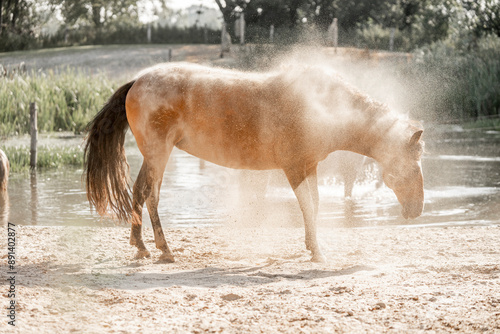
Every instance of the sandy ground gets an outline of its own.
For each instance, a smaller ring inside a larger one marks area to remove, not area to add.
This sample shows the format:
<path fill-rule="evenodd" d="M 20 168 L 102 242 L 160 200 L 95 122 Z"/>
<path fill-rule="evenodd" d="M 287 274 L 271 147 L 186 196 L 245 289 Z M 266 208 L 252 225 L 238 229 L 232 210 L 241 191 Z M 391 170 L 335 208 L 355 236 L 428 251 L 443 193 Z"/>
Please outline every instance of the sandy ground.
<path fill-rule="evenodd" d="M 303 228 L 208 228 L 166 229 L 166 234 L 177 260 L 174 264 L 155 263 L 160 253 L 155 250 L 151 229 L 145 230 L 145 240 L 153 255 L 151 259 L 134 260 L 135 250 L 128 243 L 129 229 L 122 227 L 18 227 L 16 231 L 16 328 L 8 325 L 7 311 L 8 299 L 7 230 L 0 239 L 1 303 L 4 314 L 0 319 L 0 332 L 35 333 L 196 333 L 207 332 L 242 333 L 330 333 L 337 332 L 356 333 L 469 332 L 500 333 L 500 226 L 431 228 L 415 227 L 402 228 L 394 227 L 367 229 L 320 229 L 320 242 L 328 260 L 325 264 L 311 263 L 304 246 Z M 234 67 L 231 57 L 219 59 L 219 46 L 152 46 L 79 47 L 0 55 L 0 64 L 13 67 L 24 61 L 29 69 L 56 69 L 62 66 L 78 67 L 91 72 L 103 72 L 118 80 L 155 63 L 168 60 L 168 50 L 172 48 L 174 61 L 182 60 Z"/>
<path fill-rule="evenodd" d="M 151 259 L 134 260 L 134 249 L 128 245 L 129 229 L 124 227 L 31 227 L 17 226 L 16 231 L 17 262 L 15 267 L 17 314 L 15 329 L 7 324 L 6 315 L 2 316 L 0 332 L 37 333 L 180 333 L 184 332 L 273 333 L 392 332 L 396 333 L 437 332 L 473 332 L 500 333 L 500 226 L 480 227 L 342 229 L 320 229 L 320 243 L 329 262 L 323 264 L 311 263 L 303 246 L 303 228 L 201 228 L 167 229 L 166 234 L 177 260 L 174 264 L 155 264 L 160 252 L 155 250 L 151 229 L 145 229 L 145 241 L 153 255 Z M 5 237 L 1 239 L 2 273 L 6 275 L 7 242 Z M 4 278 L 1 284 L 2 295 L 7 296 L 8 284 Z M 2 302 L 4 311 L 7 303 L 6 297 Z"/>

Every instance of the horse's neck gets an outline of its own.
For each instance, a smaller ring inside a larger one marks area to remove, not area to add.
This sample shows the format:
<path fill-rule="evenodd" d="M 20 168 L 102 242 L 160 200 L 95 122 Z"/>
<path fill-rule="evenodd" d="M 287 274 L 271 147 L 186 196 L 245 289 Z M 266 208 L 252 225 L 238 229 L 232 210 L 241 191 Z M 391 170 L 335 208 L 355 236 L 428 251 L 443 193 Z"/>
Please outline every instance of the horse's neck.
<path fill-rule="evenodd" d="M 341 131 L 343 138 L 337 140 L 334 149 L 350 151 L 367 156 L 374 159 L 382 164 L 388 163 L 388 157 L 393 149 L 397 146 L 401 139 L 400 133 L 400 121 L 396 116 L 390 113 L 376 113 L 376 111 L 359 113 L 359 118 L 352 119 L 343 126 L 346 128 Z"/>

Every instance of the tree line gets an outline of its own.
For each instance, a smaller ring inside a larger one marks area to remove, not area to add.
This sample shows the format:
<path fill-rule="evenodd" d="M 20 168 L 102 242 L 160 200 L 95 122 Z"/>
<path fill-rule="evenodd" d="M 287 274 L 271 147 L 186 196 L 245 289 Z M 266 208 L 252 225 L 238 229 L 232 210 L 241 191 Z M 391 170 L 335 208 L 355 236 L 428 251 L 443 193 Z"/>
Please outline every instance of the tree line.
<path fill-rule="evenodd" d="M 340 33 L 339 42 L 344 45 L 383 48 L 388 45 L 387 40 L 391 28 L 396 31 L 395 49 L 407 51 L 447 38 L 457 27 L 467 33 L 468 47 L 473 47 L 478 39 L 489 34 L 500 36 L 500 0 L 224 0 L 209 0 L 215 2 L 221 13 L 229 33 L 234 37 L 234 23 L 243 12 L 247 26 L 247 42 L 267 42 L 271 24 L 276 30 L 276 41 L 286 43 L 296 42 L 304 30 L 313 31 L 323 37 L 334 18 L 338 18 Z M 0 51 L 6 51 L 76 44 L 103 44 L 118 41 L 122 43 L 143 43 L 146 29 L 138 18 L 146 0 L 0 0 Z M 206 43 L 208 38 L 202 38 L 203 33 L 201 28 L 184 29 L 154 25 L 154 29 L 162 29 L 163 38 L 155 41 L 159 43 Z M 51 37 L 44 33 L 42 28 L 55 17 L 56 13 L 64 21 Z M 168 6 L 168 0 L 154 1 L 154 12 L 163 16 L 176 15 Z M 220 32 L 210 30 L 208 42 L 220 43 Z"/>

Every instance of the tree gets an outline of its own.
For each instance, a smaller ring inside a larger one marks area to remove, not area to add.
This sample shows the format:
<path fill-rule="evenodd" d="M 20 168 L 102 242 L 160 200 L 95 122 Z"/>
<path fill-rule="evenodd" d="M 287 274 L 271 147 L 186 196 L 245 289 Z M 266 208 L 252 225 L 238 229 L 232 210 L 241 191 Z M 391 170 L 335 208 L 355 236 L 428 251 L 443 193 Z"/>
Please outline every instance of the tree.
<path fill-rule="evenodd" d="M 5 2 L 0 0 L 0 29 L 7 28 L 13 31 L 17 31 L 25 29 L 29 20 L 30 12 L 30 5 L 29 1 L 23 0 L 9 0 Z"/>
<path fill-rule="evenodd" d="M 77 28 L 84 41 L 94 43 L 102 43 L 104 37 L 115 31 L 120 27 L 126 26 L 131 27 L 135 26 L 139 23 L 138 16 L 138 0 L 49 0 L 55 5 L 59 6 L 62 15 L 64 19 L 65 25 L 63 28 L 67 33 L 68 29 Z M 82 40 L 81 36 L 78 40 Z"/>
<path fill-rule="evenodd" d="M 0 2 L 0 50 L 5 51 L 9 51 L 28 48 L 34 46 L 36 43 L 36 39 L 35 28 L 41 26 L 41 17 L 36 9 L 37 3 L 33 0 L 4 0 Z"/>
<path fill-rule="evenodd" d="M 252 0 L 223 0 L 224 3 L 221 2 L 221 0 L 215 0 L 215 1 L 219 8 L 223 16 L 224 24 L 225 22 L 227 32 L 232 36 L 234 36 L 234 24 L 237 18 L 239 17 L 240 13 L 244 12 L 248 4 Z"/>
<path fill-rule="evenodd" d="M 500 37 L 500 0 L 463 0 L 463 7 L 469 14 L 469 27 L 477 37 L 491 33 L 492 33 Z"/>
<path fill-rule="evenodd" d="M 296 27 L 299 22 L 300 22 L 301 18 L 299 14 L 299 9 L 303 7 L 307 2 L 307 0 L 287 0 L 286 3 L 287 12 L 289 13 L 289 24 L 290 28 Z"/>
<path fill-rule="evenodd" d="M 2 11 L 3 5 L 3 0 L 0 0 L 0 35 L 2 31 L 3 19 Z"/>
<path fill-rule="evenodd" d="M 138 14 L 137 4 L 138 0 L 113 0 L 109 1 L 105 0 L 51 0 L 53 4 L 59 4 L 61 7 L 61 13 L 68 25 L 73 25 L 80 22 L 92 25 L 95 29 L 99 30 L 103 27 L 113 22 L 113 21 L 136 19 Z"/>
<path fill-rule="evenodd" d="M 323 31 L 326 31 L 331 24 L 334 18 L 338 18 L 339 12 L 339 1 L 318 0 L 311 1 L 315 7 L 314 13 L 315 15 L 313 21 L 318 28 Z"/>

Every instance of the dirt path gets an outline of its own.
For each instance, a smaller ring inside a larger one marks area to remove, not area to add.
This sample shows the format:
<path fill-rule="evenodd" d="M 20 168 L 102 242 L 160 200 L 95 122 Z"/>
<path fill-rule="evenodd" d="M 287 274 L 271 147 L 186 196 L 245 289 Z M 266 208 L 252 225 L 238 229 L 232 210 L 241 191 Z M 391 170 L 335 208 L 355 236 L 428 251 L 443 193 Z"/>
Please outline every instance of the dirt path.
<path fill-rule="evenodd" d="M 132 247 L 128 245 L 129 228 L 53 227 L 19 227 L 17 228 L 16 301 L 18 306 L 16 333 L 61 333 L 65 332 L 100 333 L 178 333 L 182 332 L 275 333 L 389 332 L 404 333 L 426 331 L 500 333 L 500 227 L 333 229 L 322 229 L 320 241 L 328 259 L 326 264 L 311 263 L 303 245 L 303 230 L 299 228 L 268 229 L 200 228 L 166 230 L 177 260 L 174 264 L 155 264 L 159 253 L 154 248 L 151 230 L 145 230 L 145 242 L 154 255 L 152 259 L 134 260 Z M 2 238 L 2 274 L 6 272 L 6 238 Z M 13 330 L 3 315 L 0 332 Z M 9 288 L 6 280 L 2 280 L 1 290 L 4 296 Z"/>
<path fill-rule="evenodd" d="M 104 73 L 112 78 L 123 79 L 134 75 L 140 70 L 158 63 L 169 61 L 169 50 L 171 50 L 171 60 L 211 64 L 222 66 L 235 64 L 231 54 L 227 54 L 224 59 L 220 59 L 220 45 L 111 45 L 109 46 L 87 46 L 52 49 L 44 49 L 36 51 L 4 53 L 0 53 L 0 64 L 7 68 L 13 68 L 24 62 L 28 70 L 55 70 L 69 68 L 77 68 L 92 73 Z"/>

